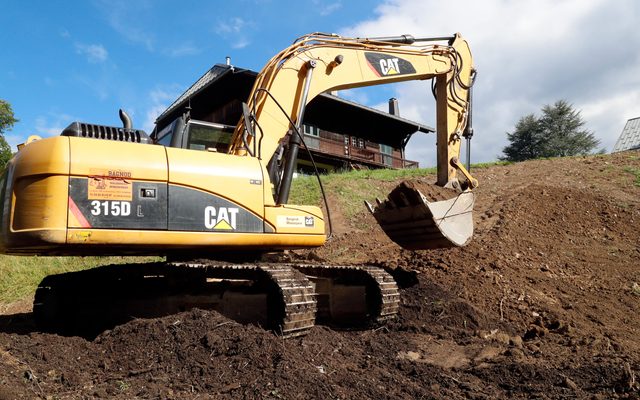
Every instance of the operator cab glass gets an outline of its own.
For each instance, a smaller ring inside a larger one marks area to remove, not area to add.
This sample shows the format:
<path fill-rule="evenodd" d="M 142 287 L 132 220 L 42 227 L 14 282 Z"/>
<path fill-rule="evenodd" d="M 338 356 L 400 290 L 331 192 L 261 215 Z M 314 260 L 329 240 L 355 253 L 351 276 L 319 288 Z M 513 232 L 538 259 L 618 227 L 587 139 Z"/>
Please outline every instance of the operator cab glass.
<path fill-rule="evenodd" d="M 229 147 L 235 128 L 233 126 L 190 119 L 185 128 L 182 118 L 178 118 L 157 133 L 155 143 L 163 146 L 205 151 L 226 153 Z"/>
<path fill-rule="evenodd" d="M 156 143 L 165 146 L 171 146 L 171 143 L 176 125 L 177 125 L 178 119 L 176 119 L 159 132 L 157 133 L 156 138 L 157 136 Z"/>
<path fill-rule="evenodd" d="M 188 149 L 212 151 L 217 152 L 226 153 L 229 147 L 230 143 L 235 127 L 226 125 L 201 121 L 191 120 L 187 126 L 188 135 L 187 146 Z"/>

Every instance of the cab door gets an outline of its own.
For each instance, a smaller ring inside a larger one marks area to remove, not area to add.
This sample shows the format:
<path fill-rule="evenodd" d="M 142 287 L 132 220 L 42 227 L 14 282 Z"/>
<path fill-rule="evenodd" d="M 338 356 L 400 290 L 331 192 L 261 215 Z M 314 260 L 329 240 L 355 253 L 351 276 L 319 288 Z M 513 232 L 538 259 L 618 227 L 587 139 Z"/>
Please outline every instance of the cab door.
<path fill-rule="evenodd" d="M 173 231 L 185 231 L 231 233 L 261 233 L 265 231 L 263 214 L 264 210 L 263 188 L 264 184 L 262 168 L 258 159 L 253 157 L 232 155 L 225 153 L 232 130 L 222 125 L 190 120 L 183 148 L 166 147 L 169 171 L 168 198 L 168 230 Z"/>

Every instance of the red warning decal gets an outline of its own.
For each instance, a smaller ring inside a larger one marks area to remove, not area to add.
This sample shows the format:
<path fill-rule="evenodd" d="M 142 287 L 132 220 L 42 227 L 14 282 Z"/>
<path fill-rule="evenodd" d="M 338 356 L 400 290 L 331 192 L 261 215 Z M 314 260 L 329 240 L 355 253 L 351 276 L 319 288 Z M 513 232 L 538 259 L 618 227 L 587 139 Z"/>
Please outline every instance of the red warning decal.
<path fill-rule="evenodd" d="M 84 216 L 81 211 L 71 197 L 69 197 L 69 209 L 71 213 L 71 214 L 77 221 L 80 226 L 84 228 L 90 228 L 91 226 L 87 219 Z"/>

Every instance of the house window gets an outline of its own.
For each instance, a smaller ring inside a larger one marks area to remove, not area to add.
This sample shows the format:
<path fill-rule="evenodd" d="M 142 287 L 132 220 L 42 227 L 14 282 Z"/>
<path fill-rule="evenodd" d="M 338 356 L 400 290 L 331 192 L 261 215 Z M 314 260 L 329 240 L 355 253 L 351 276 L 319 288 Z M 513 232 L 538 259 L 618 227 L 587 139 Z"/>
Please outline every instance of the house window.
<path fill-rule="evenodd" d="M 388 166 L 392 166 L 393 164 L 393 157 L 392 159 L 393 152 L 393 148 L 390 146 L 384 144 L 380 144 L 380 151 L 382 154 L 382 160 L 384 164 Z"/>
<path fill-rule="evenodd" d="M 351 144 L 353 147 L 357 147 L 357 138 L 355 137 L 351 137 Z"/>
<path fill-rule="evenodd" d="M 303 133 L 306 135 L 312 136 L 319 137 L 319 128 L 315 126 L 304 124 L 303 127 Z"/>
<path fill-rule="evenodd" d="M 359 138 L 358 141 L 358 148 L 364 149 L 365 147 L 365 143 L 363 139 Z"/>

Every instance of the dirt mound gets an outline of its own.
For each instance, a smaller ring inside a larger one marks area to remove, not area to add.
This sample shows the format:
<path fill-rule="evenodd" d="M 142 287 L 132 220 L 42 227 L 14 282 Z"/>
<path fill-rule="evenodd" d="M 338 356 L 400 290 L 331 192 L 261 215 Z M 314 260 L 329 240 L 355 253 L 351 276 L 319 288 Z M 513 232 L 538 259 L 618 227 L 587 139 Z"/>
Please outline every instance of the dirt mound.
<path fill-rule="evenodd" d="M 413 205 L 422 203 L 421 198 L 417 197 L 416 198 L 406 197 L 406 195 L 419 192 L 430 201 L 437 201 L 448 200 L 456 197 L 459 193 L 457 190 L 441 187 L 434 184 L 433 181 L 424 179 L 417 178 L 415 179 L 404 181 L 399 184 L 389 193 L 388 198 L 398 204 L 402 204 L 406 201 Z"/>
<path fill-rule="evenodd" d="M 292 257 L 319 259 L 334 263 L 368 263 L 386 267 L 402 286 L 400 317 L 386 325 L 366 330 L 342 331 L 316 325 L 306 337 L 284 340 L 256 326 L 243 326 L 212 311 L 195 310 L 161 318 L 132 321 L 103 333 L 93 340 L 38 333 L 29 322 L 30 312 L 0 316 L 0 398 L 255 398 L 426 399 L 563 398 L 639 398 L 640 345 L 638 341 L 640 292 L 640 190 L 633 172 L 640 170 L 639 152 L 602 156 L 533 161 L 472 171 L 479 181 L 475 208 L 476 235 L 467 247 L 432 251 L 406 251 L 391 243 L 366 210 L 344 223 L 345 230 L 314 252 L 296 252 Z"/>

